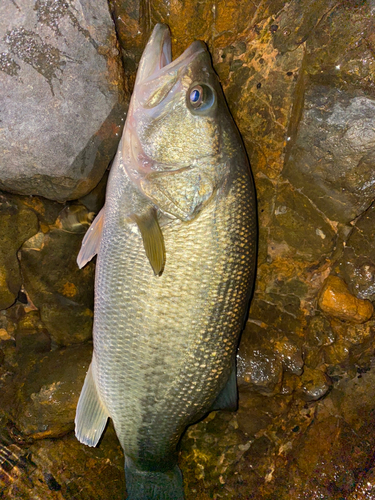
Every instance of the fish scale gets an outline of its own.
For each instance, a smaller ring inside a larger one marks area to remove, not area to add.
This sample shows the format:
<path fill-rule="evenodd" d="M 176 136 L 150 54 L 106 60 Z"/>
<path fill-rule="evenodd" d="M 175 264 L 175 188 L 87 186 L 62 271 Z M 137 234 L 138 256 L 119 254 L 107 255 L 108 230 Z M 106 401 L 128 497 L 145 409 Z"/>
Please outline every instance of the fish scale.
<path fill-rule="evenodd" d="M 139 443 L 156 434 L 149 446 L 151 455 L 157 459 L 155 449 L 161 450 L 159 454 L 167 454 L 161 444 L 166 442 L 172 449 L 179 437 L 179 429 L 189 424 L 194 416 L 213 402 L 212 386 L 217 384 L 218 378 L 225 382 L 231 365 L 223 368 L 222 357 L 232 356 L 241 330 L 248 299 L 248 283 L 252 280 L 253 257 L 247 250 L 255 228 L 249 219 L 251 212 L 249 208 L 254 196 L 249 181 L 241 176 L 233 185 L 226 197 L 219 197 L 196 220 L 186 225 L 177 220 L 163 227 L 166 250 L 166 267 L 161 277 L 154 277 L 142 248 L 141 234 L 134 227 L 124 228 L 119 235 L 117 214 L 128 211 L 121 194 L 118 203 L 109 208 L 103 235 L 106 245 L 100 252 L 97 267 L 96 289 L 100 291 L 96 296 L 94 338 L 96 351 L 103 353 L 97 363 L 97 379 L 102 398 L 114 420 L 117 434 L 123 447 L 135 460 L 141 447 Z M 130 282 L 134 293 L 117 284 Z M 168 400 L 167 394 L 174 391 L 173 398 Z M 206 240 L 207 244 L 197 245 L 197 241 Z M 207 238 L 208 233 L 215 234 L 217 238 Z M 192 386 L 190 380 L 198 381 Z M 192 387 L 196 393 L 191 397 Z"/>
<path fill-rule="evenodd" d="M 105 205 L 85 237 L 77 260 L 81 267 L 97 253 L 94 322 L 94 354 L 78 404 L 76 416 L 76 436 L 83 443 L 94 446 L 98 443 L 108 417 L 112 418 L 117 435 L 124 450 L 127 487 L 130 500 L 183 500 L 182 475 L 177 466 L 177 446 L 185 428 L 213 409 L 232 409 L 236 403 L 235 356 L 254 281 L 257 230 L 254 186 L 243 145 L 228 110 L 206 48 L 201 42 L 195 42 L 175 61 L 171 61 L 169 32 L 165 26 L 157 24 L 142 57 L 123 135 L 109 176 Z"/>

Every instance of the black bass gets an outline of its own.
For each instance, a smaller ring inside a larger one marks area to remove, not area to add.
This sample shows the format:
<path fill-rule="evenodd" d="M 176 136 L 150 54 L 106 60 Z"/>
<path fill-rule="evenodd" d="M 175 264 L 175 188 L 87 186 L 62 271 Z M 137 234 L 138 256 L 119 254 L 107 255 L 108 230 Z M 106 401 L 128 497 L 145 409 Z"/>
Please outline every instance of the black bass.
<path fill-rule="evenodd" d="M 77 406 L 76 419 L 76 436 L 83 443 L 93 447 L 98 443 L 108 418 L 112 418 L 116 432 L 125 454 L 125 467 L 128 499 L 180 500 L 184 498 L 182 476 L 177 464 L 177 446 L 184 429 L 213 409 L 234 409 L 237 403 L 235 361 L 237 344 L 243 327 L 254 279 L 257 231 L 254 187 L 244 147 L 229 112 L 205 44 L 196 40 L 176 61 L 171 61 L 171 41 L 168 26 L 157 24 L 142 56 L 123 134 L 109 177 L 105 204 L 85 236 L 77 261 L 81 268 L 97 253 L 95 292 L 94 353 Z"/>

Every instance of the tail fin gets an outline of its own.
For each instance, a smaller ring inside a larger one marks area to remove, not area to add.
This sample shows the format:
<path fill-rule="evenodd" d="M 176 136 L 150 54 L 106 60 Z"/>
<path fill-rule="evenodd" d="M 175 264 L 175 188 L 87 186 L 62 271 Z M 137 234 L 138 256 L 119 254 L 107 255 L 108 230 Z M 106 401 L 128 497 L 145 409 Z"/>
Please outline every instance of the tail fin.
<path fill-rule="evenodd" d="M 126 500 L 184 500 L 183 483 L 182 474 L 177 464 L 172 470 L 160 472 L 150 471 L 143 471 L 136 468 L 130 459 L 126 458 L 125 465 L 126 484 L 128 495 Z"/>

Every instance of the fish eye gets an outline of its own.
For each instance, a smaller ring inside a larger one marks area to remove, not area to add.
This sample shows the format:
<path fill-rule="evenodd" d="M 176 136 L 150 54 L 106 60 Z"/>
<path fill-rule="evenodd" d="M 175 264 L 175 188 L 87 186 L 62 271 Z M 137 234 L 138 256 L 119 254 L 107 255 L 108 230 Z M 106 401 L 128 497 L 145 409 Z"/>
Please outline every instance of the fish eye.
<path fill-rule="evenodd" d="M 187 97 L 188 105 L 191 111 L 195 114 L 201 114 L 212 107 L 215 101 L 215 94 L 213 89 L 209 86 L 205 84 L 195 84 L 187 91 Z"/>
<path fill-rule="evenodd" d="M 191 104 L 193 108 L 197 108 L 202 104 L 203 98 L 203 89 L 200 85 L 196 85 L 190 92 L 189 98 Z"/>

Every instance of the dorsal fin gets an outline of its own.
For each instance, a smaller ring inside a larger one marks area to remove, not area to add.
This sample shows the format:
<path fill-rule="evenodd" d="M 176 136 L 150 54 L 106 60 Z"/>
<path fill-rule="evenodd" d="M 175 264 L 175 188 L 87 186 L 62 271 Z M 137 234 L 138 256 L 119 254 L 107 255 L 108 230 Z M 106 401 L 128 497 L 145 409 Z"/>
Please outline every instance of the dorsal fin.
<path fill-rule="evenodd" d="M 97 253 L 98 251 L 102 233 L 103 226 L 104 212 L 104 206 L 100 211 L 87 231 L 83 239 L 80 251 L 77 257 L 77 263 L 80 268 L 84 267 Z"/>

